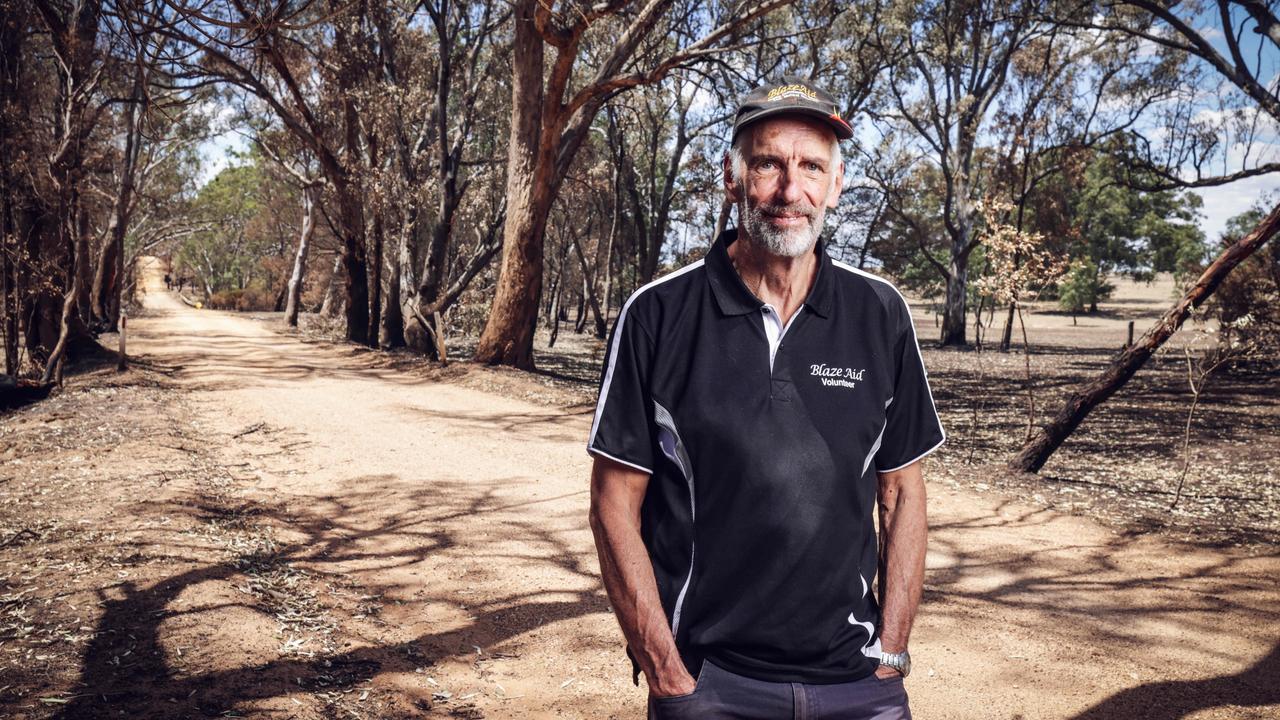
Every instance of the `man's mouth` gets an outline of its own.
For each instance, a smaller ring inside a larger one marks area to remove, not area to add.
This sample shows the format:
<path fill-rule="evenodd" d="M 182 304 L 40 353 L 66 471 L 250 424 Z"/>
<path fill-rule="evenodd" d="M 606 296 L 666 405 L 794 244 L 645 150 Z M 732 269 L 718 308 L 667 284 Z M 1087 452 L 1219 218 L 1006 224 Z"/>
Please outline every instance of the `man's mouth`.
<path fill-rule="evenodd" d="M 766 216 L 773 222 L 777 224 L 790 225 L 804 223 L 808 222 L 808 216 L 803 214 L 778 214 L 765 212 Z"/>

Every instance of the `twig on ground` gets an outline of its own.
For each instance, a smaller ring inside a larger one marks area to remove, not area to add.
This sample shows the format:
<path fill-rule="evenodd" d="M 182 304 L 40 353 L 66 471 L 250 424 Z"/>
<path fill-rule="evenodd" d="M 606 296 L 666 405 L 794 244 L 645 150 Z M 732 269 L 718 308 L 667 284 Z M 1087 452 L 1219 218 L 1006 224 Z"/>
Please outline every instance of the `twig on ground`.
<path fill-rule="evenodd" d="M 4 541 L 0 542 L 0 548 L 6 547 L 19 541 L 21 538 L 25 537 L 33 539 L 37 538 L 38 536 L 35 532 L 28 528 L 23 528 L 15 533 Z"/>
<path fill-rule="evenodd" d="M 232 439 L 238 439 L 247 435 L 263 430 L 266 426 L 264 422 L 259 422 L 237 433 L 232 435 Z"/>

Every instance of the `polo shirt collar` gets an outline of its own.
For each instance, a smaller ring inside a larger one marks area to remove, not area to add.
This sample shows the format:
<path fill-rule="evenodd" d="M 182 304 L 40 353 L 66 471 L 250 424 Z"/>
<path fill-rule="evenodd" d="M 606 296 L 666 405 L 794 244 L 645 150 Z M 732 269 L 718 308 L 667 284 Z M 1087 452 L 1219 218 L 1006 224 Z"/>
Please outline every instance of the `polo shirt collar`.
<path fill-rule="evenodd" d="M 724 231 L 716 240 L 706 258 L 707 277 L 713 294 L 721 311 L 727 315 L 742 315 L 759 311 L 764 304 L 745 285 L 733 265 L 727 251 L 728 246 L 737 239 L 738 230 L 734 228 Z M 819 239 L 815 251 L 818 255 L 818 266 L 813 285 L 804 303 L 810 310 L 825 318 L 830 316 L 833 300 L 832 276 L 834 271 L 824 240 Z"/>

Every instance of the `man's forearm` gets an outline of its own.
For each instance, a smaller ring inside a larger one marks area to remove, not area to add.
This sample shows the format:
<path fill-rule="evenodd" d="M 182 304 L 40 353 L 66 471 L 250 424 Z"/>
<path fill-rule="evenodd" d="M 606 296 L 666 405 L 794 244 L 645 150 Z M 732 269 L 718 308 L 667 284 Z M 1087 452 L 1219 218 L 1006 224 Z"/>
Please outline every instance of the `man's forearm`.
<path fill-rule="evenodd" d="M 597 473 L 593 480 L 591 523 L 600 562 L 603 582 L 614 612 L 630 648 L 646 677 L 651 691 L 658 695 L 681 695 L 692 691 L 694 683 L 681 659 L 662 607 L 652 566 L 640 534 L 638 507 Z"/>
<path fill-rule="evenodd" d="M 926 492 L 919 461 L 906 468 L 880 476 L 879 506 L 881 530 L 881 597 L 882 611 L 881 644 L 886 652 L 900 652 L 906 649 L 912 627 L 922 593 L 927 542 Z"/>

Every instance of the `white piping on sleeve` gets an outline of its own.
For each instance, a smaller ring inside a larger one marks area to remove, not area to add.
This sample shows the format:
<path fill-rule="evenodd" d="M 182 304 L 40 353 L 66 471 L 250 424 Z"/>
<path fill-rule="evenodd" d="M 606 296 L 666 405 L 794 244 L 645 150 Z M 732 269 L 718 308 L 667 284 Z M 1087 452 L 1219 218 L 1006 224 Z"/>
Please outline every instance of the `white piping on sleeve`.
<path fill-rule="evenodd" d="M 889 287 L 898 295 L 907 313 L 907 318 L 913 341 L 920 363 L 930 403 L 939 429 L 942 434 L 942 438 L 937 444 L 921 455 L 916 458 L 913 462 L 927 455 L 945 442 L 947 438 L 945 428 L 937 411 L 922 354 L 920 350 L 910 307 L 902 293 L 889 281 L 840 261 L 833 260 L 834 265 L 858 275 L 883 283 Z M 891 470 L 878 470 L 878 472 L 888 472 Z M 899 469 L 911 463 L 894 468 Z"/>
<path fill-rule="evenodd" d="M 597 455 L 618 463 L 646 473 L 652 475 L 652 470 L 637 464 L 622 459 L 614 456 L 599 449 L 588 446 L 587 449 L 588 454 Z"/>
<path fill-rule="evenodd" d="M 603 414 L 615 367 L 624 324 L 630 307 L 636 298 L 643 293 L 657 285 L 677 277 L 700 267 L 704 264 L 705 260 L 700 260 L 663 277 L 650 282 L 633 293 L 628 299 L 621 310 L 614 332 L 613 342 L 609 354 L 609 362 L 601 388 L 587 446 L 589 453 L 594 447 L 600 421 Z"/>
<path fill-rule="evenodd" d="M 911 460 L 896 467 L 887 469 L 877 469 L 877 473 L 887 473 L 902 469 L 920 460 L 930 454 L 944 443 L 946 438 L 945 439 L 945 433 L 943 439 L 930 448 Z"/>

